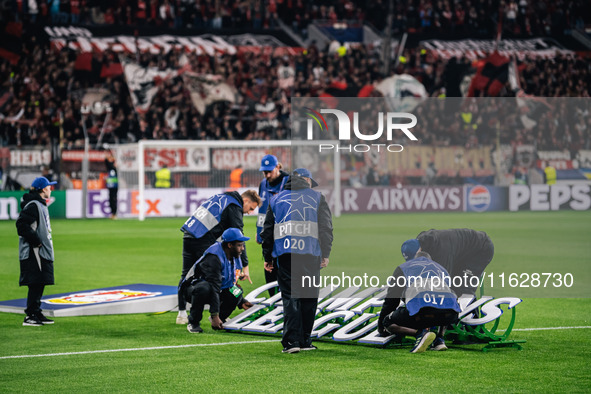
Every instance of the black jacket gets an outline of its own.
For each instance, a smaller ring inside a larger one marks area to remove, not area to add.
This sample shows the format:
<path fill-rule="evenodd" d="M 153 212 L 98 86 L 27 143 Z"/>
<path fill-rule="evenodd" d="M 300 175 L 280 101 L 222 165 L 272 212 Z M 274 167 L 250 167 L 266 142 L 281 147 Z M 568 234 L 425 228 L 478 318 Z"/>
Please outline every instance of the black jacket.
<path fill-rule="evenodd" d="M 31 227 L 32 224 L 39 221 L 39 211 L 35 203 L 25 207 L 28 203 L 34 200 L 41 202 L 45 206 L 46 202 L 36 191 L 31 191 L 23 196 L 23 200 L 21 203 L 21 208 L 22 210 L 16 222 L 16 226 L 18 235 L 23 237 L 27 243 L 34 247 L 40 246 L 41 242 L 36 232 Z"/>
<path fill-rule="evenodd" d="M 37 192 L 33 191 L 24 195 L 21 204 L 22 209 L 16 222 L 17 233 L 32 247 L 36 247 L 40 246 L 42 242 L 37 233 L 31 226 L 34 223 L 39 223 L 39 211 L 36 204 L 25 205 L 34 200 L 46 205 L 46 201 Z M 35 284 L 54 285 L 54 269 L 52 261 L 40 257 L 40 262 L 36 260 L 35 255 L 31 252 L 28 259 L 20 260 L 20 268 L 19 285 L 22 286 Z M 41 269 L 38 268 L 40 263 Z"/>
<path fill-rule="evenodd" d="M 332 246 L 333 238 L 332 215 L 329 207 L 324 196 L 322 194 L 317 213 L 318 223 L 318 233 L 321 252 L 323 258 L 329 258 Z M 261 233 L 263 255 L 265 262 L 273 262 L 272 254 L 274 242 L 274 233 L 275 217 L 270 204 L 269 204 L 266 215 L 263 230 Z M 302 178 L 298 176 L 290 176 L 285 185 L 285 190 L 298 190 L 310 188 L 309 184 Z"/>
<path fill-rule="evenodd" d="M 491 260 L 492 259 L 493 245 L 491 240 L 485 232 L 465 228 L 463 229 L 455 229 L 437 230 L 433 229 L 422 232 L 417 236 L 422 250 L 430 254 L 432 260 L 443 266 L 452 276 L 457 273 L 453 268 L 464 268 L 464 266 L 475 263 L 475 261 L 469 261 L 483 252 L 489 252 Z"/>

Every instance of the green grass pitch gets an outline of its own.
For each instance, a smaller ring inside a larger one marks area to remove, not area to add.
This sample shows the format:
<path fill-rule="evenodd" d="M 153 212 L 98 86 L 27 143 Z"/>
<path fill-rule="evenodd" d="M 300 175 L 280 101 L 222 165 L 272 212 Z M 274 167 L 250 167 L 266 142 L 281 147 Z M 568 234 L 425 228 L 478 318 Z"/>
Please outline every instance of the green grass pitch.
<path fill-rule="evenodd" d="M 389 275 L 401 261 L 400 244 L 424 229 L 466 227 L 487 231 L 495 244 L 495 257 L 486 272 L 500 273 L 571 272 L 574 278 L 574 286 L 539 290 L 506 287 L 487 289 L 487 295 L 520 297 L 525 300 L 517 308 L 517 322 L 511 339 L 525 339 L 524 350 L 501 349 L 483 353 L 480 345 L 452 346 L 448 352 L 428 352 L 414 356 L 405 348 L 380 348 L 364 345 L 319 341 L 319 351 L 289 355 L 280 353 L 281 347 L 277 337 L 213 331 L 205 321 L 205 334 L 195 335 L 175 323 L 175 313 L 73 317 L 56 318 L 56 325 L 41 327 L 22 327 L 23 315 L 0 313 L 0 392 L 176 392 L 181 391 L 308 392 L 483 392 L 591 392 L 589 361 L 591 354 L 591 241 L 591 212 L 555 212 L 344 215 L 334 219 L 335 241 L 327 275 Z M 146 220 L 52 220 L 56 260 L 56 285 L 47 288 L 45 295 L 134 283 L 177 284 L 181 266 L 182 235 L 179 231 L 183 218 Z M 18 288 L 18 241 L 14 222 L 0 222 L 0 300 L 26 297 L 26 288 Z M 264 283 L 260 248 L 252 239 L 247 244 L 254 285 L 244 284 L 246 293 Z M 254 216 L 245 219 L 247 236 L 255 237 Z M 10 356 L 53 354 L 63 354 L 48 357 L 6 358 Z M 566 327 L 562 329 L 529 331 L 524 328 Z"/>

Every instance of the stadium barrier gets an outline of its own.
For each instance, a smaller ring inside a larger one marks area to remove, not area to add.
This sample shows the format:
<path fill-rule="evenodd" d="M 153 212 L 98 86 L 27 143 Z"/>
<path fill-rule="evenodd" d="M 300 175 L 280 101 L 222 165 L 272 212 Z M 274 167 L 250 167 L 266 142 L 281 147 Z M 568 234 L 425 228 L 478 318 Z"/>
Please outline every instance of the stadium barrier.
<path fill-rule="evenodd" d="M 513 185 L 509 187 L 479 186 L 416 187 L 412 186 L 393 187 L 357 188 L 347 187 L 341 190 L 342 213 L 444 212 L 471 212 L 516 211 L 526 210 L 539 211 L 574 210 L 579 211 L 591 209 L 591 184 L 569 184 L 545 185 Z M 118 216 L 122 218 L 139 218 L 140 208 L 143 201 L 146 217 L 188 217 L 204 201 L 215 194 L 221 193 L 230 189 L 220 187 L 214 188 L 146 189 L 142 200 L 138 189 L 120 189 L 118 196 Z M 82 190 L 54 191 L 49 202 L 49 210 L 52 218 L 83 218 Z M 110 217 L 109 194 L 107 189 L 88 190 L 86 205 L 86 218 L 106 218 Z M 25 191 L 18 192 L 0 192 L 0 220 L 16 220 L 20 211 L 20 201 Z M 329 204 L 334 210 L 335 199 L 332 189 L 319 189 L 326 195 Z M 238 188 L 239 193 L 247 188 Z"/>

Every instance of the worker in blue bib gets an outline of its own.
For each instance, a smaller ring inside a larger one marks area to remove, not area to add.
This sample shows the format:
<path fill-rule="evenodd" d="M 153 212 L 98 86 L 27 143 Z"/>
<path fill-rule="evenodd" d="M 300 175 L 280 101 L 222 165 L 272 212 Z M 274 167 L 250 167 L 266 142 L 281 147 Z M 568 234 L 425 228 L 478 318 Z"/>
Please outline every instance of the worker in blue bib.
<path fill-rule="evenodd" d="M 295 353 L 301 350 L 316 350 L 311 341 L 311 333 L 313 328 L 318 300 L 319 288 L 314 285 L 319 283 L 320 268 L 328 265 L 333 239 L 333 233 L 331 213 L 324 196 L 311 188 L 318 185 L 307 169 L 300 168 L 295 170 L 285 185 L 285 189 L 271 198 L 261 235 L 265 268 L 267 272 L 277 266 L 278 284 L 281 292 L 284 320 L 282 335 L 283 353 Z"/>
<path fill-rule="evenodd" d="M 261 165 L 259 170 L 263 173 L 264 178 L 260 183 L 258 192 L 261 199 L 261 205 L 259 209 L 257 224 L 257 243 L 261 244 L 262 240 L 260 234 L 263 229 L 264 222 L 267 210 L 271 197 L 283 190 L 290 175 L 281 169 L 281 165 L 278 161 L 277 157 L 269 154 L 264 156 L 261 161 Z M 266 284 L 277 280 L 277 270 L 275 266 L 271 271 L 264 270 Z M 273 296 L 276 292 L 276 288 L 268 289 L 270 296 Z"/>
<path fill-rule="evenodd" d="M 236 270 L 243 268 L 239 257 L 245 249 L 245 241 L 251 239 L 244 236 L 238 228 L 229 228 L 222 233 L 221 242 L 216 242 L 205 251 L 203 255 L 191 268 L 181 282 L 179 290 L 185 294 L 185 298 L 191 301 L 191 308 L 188 320 L 187 330 L 192 333 L 199 333 L 204 332 L 200 325 L 205 304 L 209 304 L 212 328 L 218 330 L 223 328 L 223 322 L 237 306 L 247 309 L 253 305 L 249 303 L 245 308 L 240 302 L 246 303 L 242 298 L 242 289 L 236 285 Z M 229 296 L 223 297 L 224 292 Z"/>
<path fill-rule="evenodd" d="M 439 264 L 432 260 L 429 254 L 421 250 L 408 256 L 409 260 L 398 266 L 392 275 L 387 280 L 388 291 L 381 310 L 378 321 L 378 329 L 380 334 L 384 336 L 390 335 L 415 336 L 416 340 L 411 352 L 416 353 L 424 352 L 435 340 L 442 337 L 445 326 L 456 323 L 460 309 L 456 295 L 450 287 L 450 277 L 447 271 Z M 440 326 L 439 335 L 429 329 L 435 326 Z M 403 255 L 406 250 L 403 246 Z M 418 244 L 414 250 L 418 250 Z"/>
<path fill-rule="evenodd" d="M 250 213 L 260 204 L 260 198 L 255 190 L 248 190 L 240 194 L 235 191 L 218 194 L 211 197 L 201 204 L 186 221 L 181 229 L 183 233 L 183 249 L 182 254 L 183 264 L 180 282 L 184 279 L 188 271 L 210 246 L 214 244 L 227 228 L 237 228 L 242 231 L 243 227 L 243 215 Z M 179 312 L 176 320 L 176 324 L 188 324 L 188 317 L 186 311 L 186 303 L 183 292 L 178 291 L 178 304 Z M 241 257 L 243 268 L 243 279 L 251 282 L 249 272 L 247 255 L 245 250 Z"/>

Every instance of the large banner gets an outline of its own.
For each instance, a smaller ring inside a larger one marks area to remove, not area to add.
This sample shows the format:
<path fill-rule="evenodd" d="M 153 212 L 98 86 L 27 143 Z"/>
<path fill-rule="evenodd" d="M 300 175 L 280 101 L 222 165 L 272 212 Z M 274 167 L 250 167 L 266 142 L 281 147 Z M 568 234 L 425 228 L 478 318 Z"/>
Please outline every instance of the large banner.
<path fill-rule="evenodd" d="M 205 147 L 187 146 L 180 142 L 177 146 L 175 145 L 158 148 L 146 148 L 144 152 L 144 165 L 146 171 L 157 171 L 165 165 L 173 172 L 202 171 L 210 171 L 210 159 L 209 148 Z M 126 144 L 113 147 L 113 149 L 119 171 L 138 171 L 138 144 Z"/>
<path fill-rule="evenodd" d="M 404 154 L 396 155 L 382 155 L 375 158 L 387 162 L 387 167 L 390 172 L 394 173 L 398 171 L 402 174 L 418 170 L 426 170 L 432 162 L 435 169 L 441 173 L 445 173 L 450 176 L 455 176 L 458 172 L 466 170 L 472 172 L 472 175 L 486 174 L 490 176 L 493 172 L 493 166 L 491 152 L 492 146 L 484 146 L 477 148 L 465 148 L 461 146 L 438 147 L 428 146 L 406 146 L 404 149 Z"/>
<path fill-rule="evenodd" d="M 264 53 L 270 50 L 276 53 L 290 53 L 294 54 L 300 50 L 297 44 L 286 34 L 281 31 L 266 30 L 264 35 L 251 32 L 244 32 L 244 34 L 217 35 L 211 34 L 201 34 L 197 35 L 192 31 L 175 31 L 173 36 L 168 30 L 151 27 L 141 28 L 133 28 L 122 26 L 89 27 L 85 28 L 71 26 L 53 27 L 47 26 L 45 30 L 54 48 L 60 50 L 65 47 L 82 52 L 102 52 L 108 49 L 114 52 L 134 54 L 138 52 L 149 52 L 153 54 L 166 53 L 175 48 L 180 48 L 186 52 L 193 52 L 199 55 L 213 56 L 217 53 L 227 53 L 232 55 L 242 50 L 258 53 Z"/>
<path fill-rule="evenodd" d="M 267 154 L 271 154 L 275 155 L 280 163 L 291 163 L 291 148 L 287 147 L 273 147 L 272 151 L 268 148 L 255 148 L 243 149 L 229 148 L 225 149 L 221 148 L 217 149 L 213 147 L 212 152 L 212 168 L 223 170 L 231 170 L 240 165 L 246 170 L 259 170 L 261 163 L 261 158 Z"/>
<path fill-rule="evenodd" d="M 493 40 L 467 39 L 449 41 L 436 39 L 421 41 L 420 44 L 425 48 L 432 51 L 437 55 L 444 58 L 461 57 L 465 56 L 472 60 L 486 57 L 488 53 L 496 51 L 501 55 L 508 57 L 516 57 L 522 60 L 528 57 L 537 57 L 554 58 L 559 55 L 575 55 L 573 51 L 564 48 L 561 44 L 550 38 L 535 38 L 531 39 L 504 39 L 499 41 Z"/>
<path fill-rule="evenodd" d="M 557 184 L 553 185 L 539 184 L 530 186 L 522 185 L 511 185 L 509 188 L 509 211 L 525 210 L 540 211 L 553 211 L 563 209 L 578 210 L 587 210 L 591 209 L 591 184 L 579 184 L 567 185 Z"/>
<path fill-rule="evenodd" d="M 410 187 L 392 188 L 388 187 L 370 188 L 346 188 L 342 190 L 342 213 L 367 213 L 390 212 L 423 212 L 462 211 L 464 208 L 464 198 L 463 187 L 459 186 L 455 187 Z M 332 203 L 334 203 L 330 196 L 330 191 L 328 191 L 328 200 Z"/>
<path fill-rule="evenodd" d="M 27 192 L 23 191 L 17 192 L 0 192 L 0 220 L 16 220 L 18 217 L 21 210 L 20 204 L 23 195 Z M 51 197 L 48 201 L 48 210 L 51 218 L 62 218 L 66 217 L 66 191 L 53 191 Z"/>
<path fill-rule="evenodd" d="M 41 149 L 30 147 L 25 148 L 10 149 L 10 167 L 39 167 L 43 165 L 48 165 L 51 163 L 52 157 L 50 149 L 46 148 Z"/>
<path fill-rule="evenodd" d="M 226 189 L 210 188 L 201 189 L 145 189 L 144 201 L 139 201 L 139 190 L 120 189 L 118 195 L 118 216 L 122 218 L 129 218 L 138 217 L 141 202 L 145 207 L 146 217 L 187 217 L 207 199 L 215 194 L 222 193 Z M 89 190 L 87 198 L 87 218 L 106 218 L 110 216 L 109 193 L 107 189 L 100 190 Z M 82 192 L 78 190 L 67 190 L 67 209 L 66 214 L 67 218 L 82 218 Z"/>

